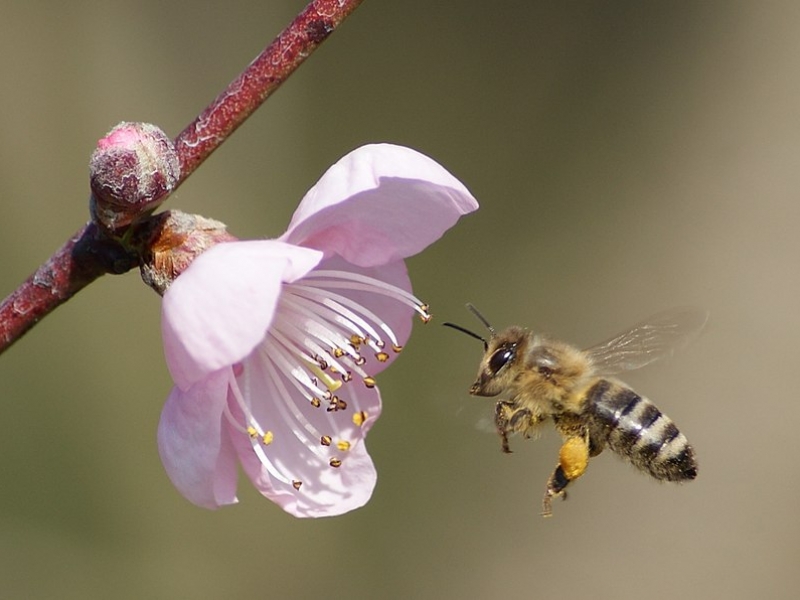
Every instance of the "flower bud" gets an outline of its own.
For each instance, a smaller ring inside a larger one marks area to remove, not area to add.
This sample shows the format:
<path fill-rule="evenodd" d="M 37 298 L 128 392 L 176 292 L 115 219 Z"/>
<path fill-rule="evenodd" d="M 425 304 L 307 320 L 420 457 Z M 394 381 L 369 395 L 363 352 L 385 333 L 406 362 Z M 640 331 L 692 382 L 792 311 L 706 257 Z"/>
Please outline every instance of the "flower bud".
<path fill-rule="evenodd" d="M 143 281 L 162 296 L 169 286 L 191 263 L 197 256 L 218 243 L 234 241 L 235 237 L 228 233 L 224 224 L 215 220 L 174 210 L 160 213 L 151 219 L 136 235 L 144 239 L 133 241 L 138 246 L 149 248 L 142 257 L 140 268 Z"/>
<path fill-rule="evenodd" d="M 171 141 L 162 130 L 151 124 L 122 122 L 112 129 L 104 138 L 100 139 L 90 161 L 90 183 L 92 194 L 89 206 L 93 221 L 108 231 L 116 232 L 142 217 L 150 214 L 174 189 L 179 179 L 180 166 L 176 151 Z"/>

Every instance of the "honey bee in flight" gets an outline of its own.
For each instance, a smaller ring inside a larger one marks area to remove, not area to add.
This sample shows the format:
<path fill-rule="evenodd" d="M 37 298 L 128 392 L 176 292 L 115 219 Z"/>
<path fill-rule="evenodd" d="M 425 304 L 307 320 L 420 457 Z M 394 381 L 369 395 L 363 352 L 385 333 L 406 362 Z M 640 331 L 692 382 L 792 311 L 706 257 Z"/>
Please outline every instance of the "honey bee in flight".
<path fill-rule="evenodd" d="M 639 368 L 671 354 L 698 334 L 708 320 L 707 312 L 691 308 L 674 309 L 655 315 L 607 341 L 584 350 L 516 326 L 497 332 L 473 305 L 467 304 L 468 308 L 490 332 L 489 340 L 452 322 L 444 324 L 483 341 L 485 353 L 480 363 L 477 379 L 470 389 L 471 395 L 487 397 L 502 396 L 496 403 L 494 423 L 502 441 L 502 452 L 510 453 L 509 434 L 519 433 L 528 438 L 535 434 L 540 425 L 552 421 L 564 440 L 559 453 L 559 462 L 548 481 L 543 501 L 543 516 L 552 516 L 552 498 L 566 498 L 566 487 L 585 472 L 590 458 L 598 455 L 607 447 L 656 479 L 664 481 L 686 481 L 696 478 L 697 466 L 693 449 L 674 423 L 652 403 L 612 375 Z"/>

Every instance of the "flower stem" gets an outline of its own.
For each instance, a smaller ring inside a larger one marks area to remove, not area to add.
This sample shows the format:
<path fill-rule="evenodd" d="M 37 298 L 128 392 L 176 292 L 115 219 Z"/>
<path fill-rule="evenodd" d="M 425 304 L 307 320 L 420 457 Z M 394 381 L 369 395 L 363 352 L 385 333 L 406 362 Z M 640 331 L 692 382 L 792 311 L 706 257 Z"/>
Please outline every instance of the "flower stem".
<path fill-rule="evenodd" d="M 285 30 L 192 122 L 173 141 L 178 152 L 181 170 L 178 186 L 255 111 L 334 30 L 363 0 L 312 0 Z M 139 256 L 124 247 L 120 241 L 106 236 L 95 224 L 89 223 L 76 233 L 32 275 L 0 304 L 0 354 L 9 347 L 40 320 L 91 282 L 106 273 L 121 274 L 139 266 Z"/>

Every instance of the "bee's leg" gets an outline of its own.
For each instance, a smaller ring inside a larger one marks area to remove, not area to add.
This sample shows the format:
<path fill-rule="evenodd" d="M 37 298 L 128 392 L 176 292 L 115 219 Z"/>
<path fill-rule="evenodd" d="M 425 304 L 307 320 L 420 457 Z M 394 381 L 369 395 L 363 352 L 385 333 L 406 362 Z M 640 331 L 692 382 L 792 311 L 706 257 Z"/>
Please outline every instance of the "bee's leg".
<path fill-rule="evenodd" d="M 496 403 L 495 408 L 495 423 L 498 434 L 501 436 L 501 445 L 503 453 L 511 453 L 508 437 L 508 433 L 512 431 L 510 420 L 516 409 L 514 405 L 510 402 L 501 400 Z"/>
<path fill-rule="evenodd" d="M 495 412 L 495 423 L 498 433 L 501 437 L 502 451 L 505 453 L 512 453 L 509 443 L 508 434 L 517 431 L 525 431 L 530 428 L 533 421 L 533 414 L 528 408 L 519 408 L 512 402 L 501 400 L 496 403 Z"/>
<path fill-rule="evenodd" d="M 583 437 L 575 436 L 567 439 L 562 446 L 559 453 L 559 464 L 547 482 L 547 489 L 543 499 L 543 516 L 547 517 L 552 515 L 552 498 L 557 497 L 566 498 L 566 488 L 570 482 L 581 476 L 587 469 L 590 454 L 588 441 Z"/>

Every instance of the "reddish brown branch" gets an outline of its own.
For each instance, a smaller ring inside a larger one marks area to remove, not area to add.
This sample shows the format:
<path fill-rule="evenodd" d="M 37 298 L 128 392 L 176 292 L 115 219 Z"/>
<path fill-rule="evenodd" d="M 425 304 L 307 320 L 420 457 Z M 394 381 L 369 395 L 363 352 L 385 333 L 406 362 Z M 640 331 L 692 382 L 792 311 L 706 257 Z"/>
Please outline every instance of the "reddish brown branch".
<path fill-rule="evenodd" d="M 106 238 L 95 225 L 90 223 L 79 231 L 13 293 L 6 298 L 0 306 L 0 353 L 8 347 L 41 319 L 92 281 L 106 273 L 124 273 L 138 265 L 136 257 L 125 252 L 119 244 Z"/>
<path fill-rule="evenodd" d="M 298 16 L 245 70 L 239 77 L 174 140 L 181 166 L 179 185 L 270 95 L 285 81 L 288 77 L 363 0 L 313 0 Z M 137 266 L 144 248 L 137 253 L 125 249 L 119 241 L 108 237 L 91 222 L 79 231 L 26 281 L 0 304 L 0 354 L 40 320 L 95 279 L 106 273 L 124 273 Z"/>
<path fill-rule="evenodd" d="M 195 120 L 180 133 L 174 141 L 181 165 L 180 183 L 190 174 L 263 102 L 272 94 L 301 63 L 305 60 L 363 0 L 313 0 L 295 19 Z"/>

